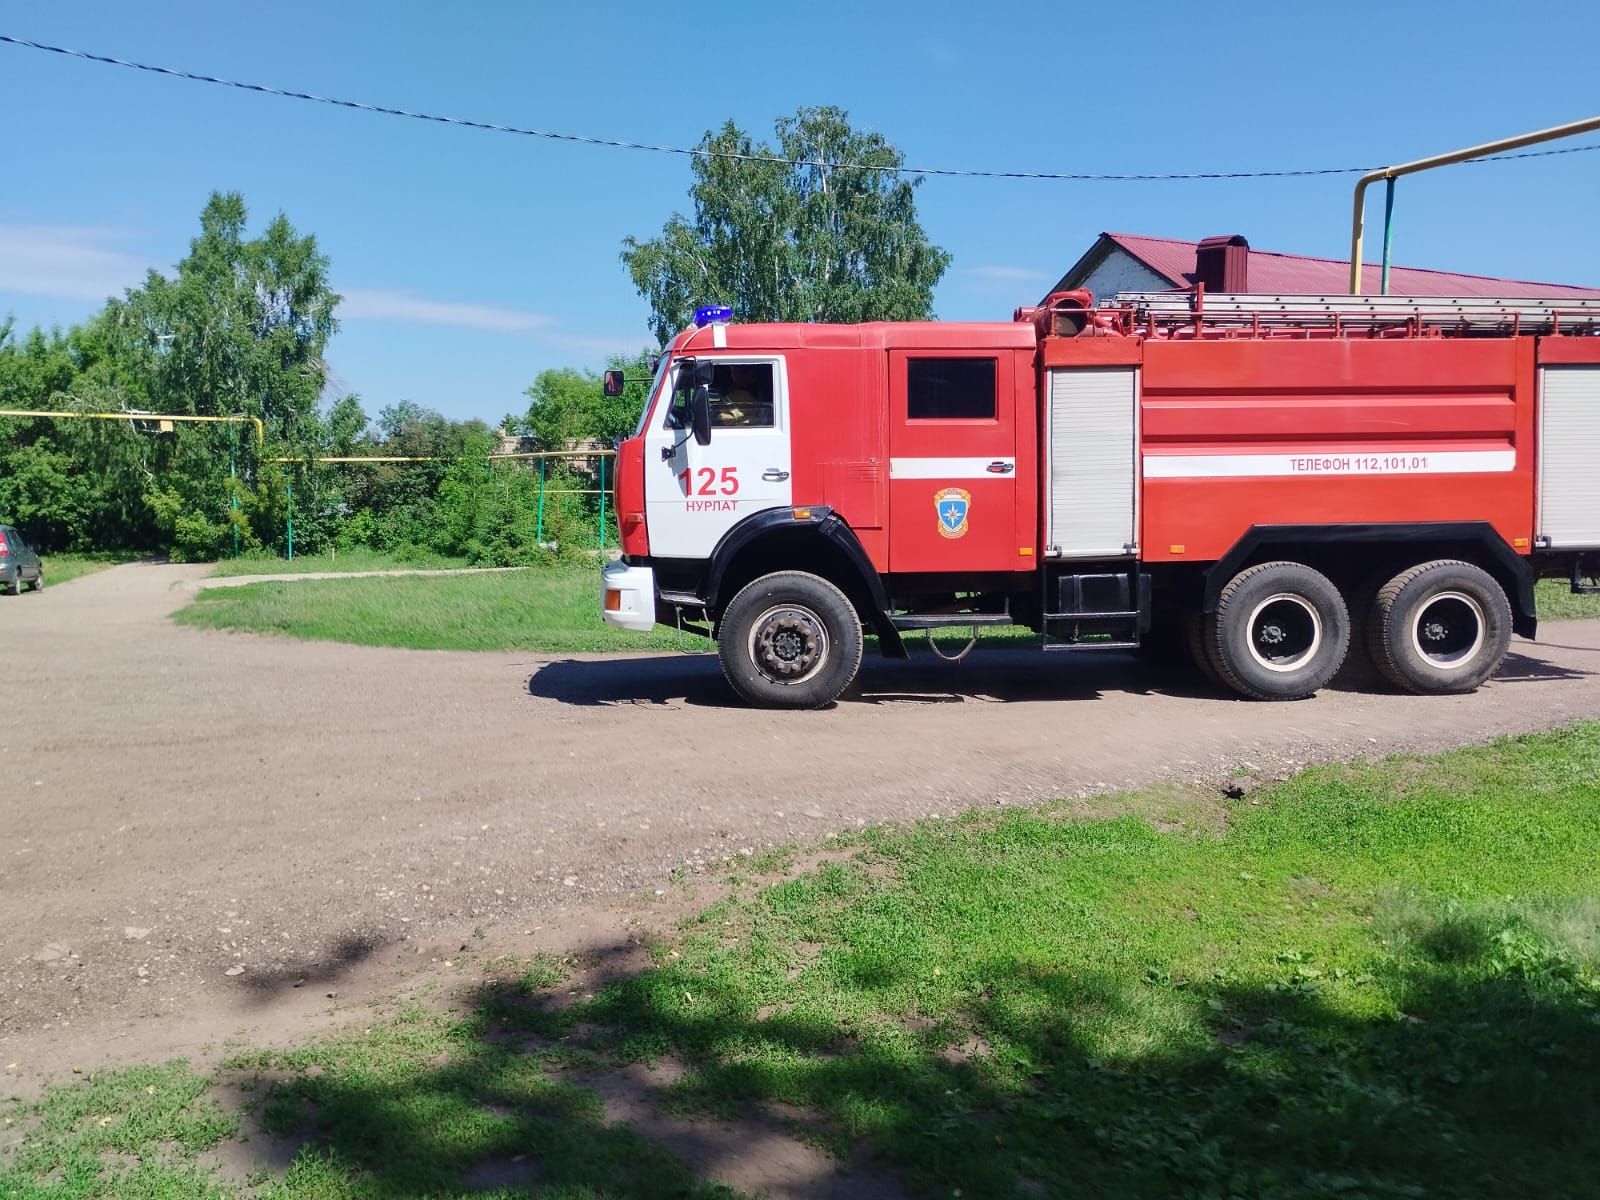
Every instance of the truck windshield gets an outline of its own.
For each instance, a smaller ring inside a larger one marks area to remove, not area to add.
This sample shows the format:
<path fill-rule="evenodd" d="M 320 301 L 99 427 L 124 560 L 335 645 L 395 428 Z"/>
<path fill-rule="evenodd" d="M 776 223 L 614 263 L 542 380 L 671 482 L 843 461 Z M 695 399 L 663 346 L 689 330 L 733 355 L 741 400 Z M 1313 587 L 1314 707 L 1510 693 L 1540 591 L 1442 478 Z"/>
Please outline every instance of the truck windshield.
<path fill-rule="evenodd" d="M 688 427 L 690 419 L 689 414 L 690 402 L 694 388 L 694 361 L 690 359 L 675 363 L 672 377 L 673 381 L 670 402 L 667 409 L 665 423 L 668 428 L 683 429 Z"/>

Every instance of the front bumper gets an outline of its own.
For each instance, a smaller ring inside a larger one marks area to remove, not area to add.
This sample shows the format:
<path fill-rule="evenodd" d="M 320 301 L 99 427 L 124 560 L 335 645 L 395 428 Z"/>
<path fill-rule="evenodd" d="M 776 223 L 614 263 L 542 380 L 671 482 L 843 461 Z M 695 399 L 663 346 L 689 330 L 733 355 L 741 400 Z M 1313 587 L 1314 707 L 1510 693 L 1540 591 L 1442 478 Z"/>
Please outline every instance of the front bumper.
<path fill-rule="evenodd" d="M 655 625 L 656 599 L 653 568 L 634 566 L 618 561 L 607 564 L 603 569 L 601 594 L 602 614 L 607 624 L 617 628 L 638 632 L 647 632 Z"/>

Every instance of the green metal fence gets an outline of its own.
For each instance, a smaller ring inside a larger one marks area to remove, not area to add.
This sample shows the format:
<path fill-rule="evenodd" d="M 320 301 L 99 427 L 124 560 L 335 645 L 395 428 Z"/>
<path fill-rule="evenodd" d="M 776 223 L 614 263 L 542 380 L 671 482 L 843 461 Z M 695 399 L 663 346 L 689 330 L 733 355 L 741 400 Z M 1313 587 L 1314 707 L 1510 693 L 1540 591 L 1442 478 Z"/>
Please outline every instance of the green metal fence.
<path fill-rule="evenodd" d="M 514 452 L 490 454 L 484 457 L 492 472 L 496 463 L 537 464 L 539 483 L 536 502 L 535 541 L 542 544 L 544 539 L 547 497 L 570 495 L 593 495 L 599 498 L 596 526 L 596 540 L 600 551 L 606 550 L 608 513 L 608 464 L 616 455 L 616 450 L 595 448 L 577 450 Z M 268 460 L 279 464 L 331 465 L 338 464 L 387 464 L 458 461 L 450 456 L 348 455 L 349 456 L 279 457 Z M 581 461 L 592 464 L 597 486 L 593 488 L 549 487 L 549 464 L 553 461 Z M 294 512 L 293 483 L 287 485 L 286 556 L 292 560 L 294 556 Z"/>

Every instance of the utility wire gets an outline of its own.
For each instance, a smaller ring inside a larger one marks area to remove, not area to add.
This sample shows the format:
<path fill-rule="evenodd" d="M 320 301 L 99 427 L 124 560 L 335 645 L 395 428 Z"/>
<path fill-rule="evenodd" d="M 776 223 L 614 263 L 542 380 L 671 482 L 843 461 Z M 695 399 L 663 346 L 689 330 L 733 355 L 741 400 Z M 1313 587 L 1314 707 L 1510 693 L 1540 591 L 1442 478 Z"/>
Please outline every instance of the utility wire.
<path fill-rule="evenodd" d="M 414 111 L 383 105 L 320 95 L 218 77 L 82 51 L 0 34 L 0 43 L 180 79 L 280 97 L 451 126 L 571 143 L 707 159 L 762 162 L 787 166 L 869 171 L 898 175 L 1084 182 L 1151 182 L 1289 178 L 1359 174 L 1380 168 L 1365 166 L 1221 172 L 1122 173 L 1085 173 L 983 170 L 860 163 L 840 163 L 692 147 L 665 145 L 539 129 Z M 1495 155 L 1466 161 L 1480 163 L 1554 156 L 1600 150 L 1600 143 L 1579 146 Z"/>

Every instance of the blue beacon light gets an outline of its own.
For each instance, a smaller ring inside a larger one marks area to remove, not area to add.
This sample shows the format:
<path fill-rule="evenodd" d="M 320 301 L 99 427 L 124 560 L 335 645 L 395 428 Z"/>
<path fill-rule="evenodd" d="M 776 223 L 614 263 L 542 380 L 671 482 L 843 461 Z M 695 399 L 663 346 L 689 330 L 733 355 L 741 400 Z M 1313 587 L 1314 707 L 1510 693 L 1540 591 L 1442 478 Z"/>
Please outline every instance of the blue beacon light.
<path fill-rule="evenodd" d="M 733 314 L 733 308 L 729 305 L 708 305 L 695 308 L 693 320 L 696 327 L 701 328 L 714 323 L 727 323 L 731 321 Z"/>

